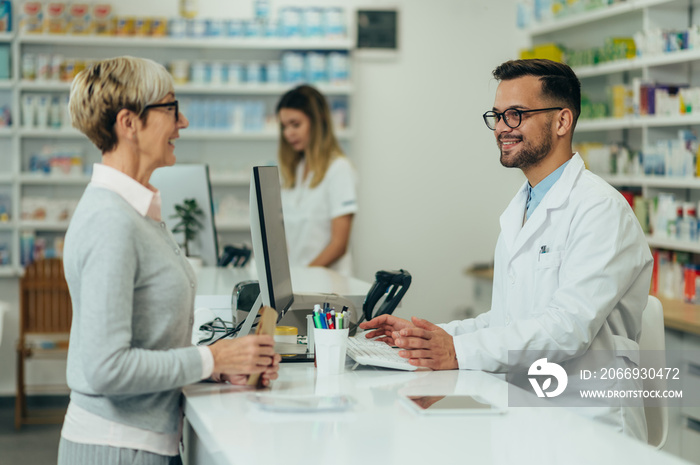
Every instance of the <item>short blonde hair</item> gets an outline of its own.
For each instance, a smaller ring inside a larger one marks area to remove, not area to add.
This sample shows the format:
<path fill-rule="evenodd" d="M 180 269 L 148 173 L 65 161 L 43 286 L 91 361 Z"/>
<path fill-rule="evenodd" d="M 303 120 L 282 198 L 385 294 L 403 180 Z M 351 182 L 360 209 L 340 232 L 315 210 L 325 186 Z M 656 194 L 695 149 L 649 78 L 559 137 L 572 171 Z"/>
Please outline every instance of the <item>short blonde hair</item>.
<path fill-rule="evenodd" d="M 79 73 L 73 80 L 70 91 L 69 110 L 72 125 L 83 133 L 104 153 L 111 151 L 117 146 L 118 141 L 114 127 L 118 112 L 123 109 L 128 109 L 138 114 L 145 123 L 146 117 L 144 110 L 146 106 L 160 101 L 173 91 L 173 78 L 163 66 L 150 59 L 125 56 L 103 60 L 95 63 Z"/>

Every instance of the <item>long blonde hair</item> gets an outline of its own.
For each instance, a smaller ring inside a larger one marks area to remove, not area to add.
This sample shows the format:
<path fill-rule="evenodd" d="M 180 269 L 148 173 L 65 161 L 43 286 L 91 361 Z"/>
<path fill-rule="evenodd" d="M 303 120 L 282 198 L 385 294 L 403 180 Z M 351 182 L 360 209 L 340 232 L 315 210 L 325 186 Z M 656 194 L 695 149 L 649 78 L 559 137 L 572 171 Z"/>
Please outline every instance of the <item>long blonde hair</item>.
<path fill-rule="evenodd" d="M 334 134 L 329 108 L 325 98 L 319 91 L 309 85 L 301 85 L 285 93 L 277 104 L 276 112 L 279 116 L 280 109 L 295 109 L 303 112 L 310 119 L 310 130 L 309 145 L 304 152 L 295 151 L 284 137 L 282 124 L 280 122 L 280 141 L 278 153 L 279 166 L 285 188 L 291 188 L 295 186 L 295 173 L 300 162 L 306 156 L 306 161 L 309 171 L 314 173 L 309 187 L 315 188 L 322 181 L 333 159 L 344 155 Z"/>

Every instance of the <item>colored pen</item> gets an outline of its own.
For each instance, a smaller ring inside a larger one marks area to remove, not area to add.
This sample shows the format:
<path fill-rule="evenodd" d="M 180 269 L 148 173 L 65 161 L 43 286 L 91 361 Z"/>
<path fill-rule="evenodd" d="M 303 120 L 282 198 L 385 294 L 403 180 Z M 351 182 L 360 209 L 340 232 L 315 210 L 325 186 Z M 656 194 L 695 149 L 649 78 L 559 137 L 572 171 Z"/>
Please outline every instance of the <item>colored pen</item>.
<path fill-rule="evenodd" d="M 348 311 L 348 307 L 343 305 L 341 313 L 341 319 L 343 326 L 343 328 L 349 327 L 349 322 L 347 321 L 348 315 L 349 317 Z"/>
<path fill-rule="evenodd" d="M 322 328 L 320 316 L 320 305 L 316 304 L 314 307 L 313 317 L 314 321 L 314 326 L 319 329 Z"/>

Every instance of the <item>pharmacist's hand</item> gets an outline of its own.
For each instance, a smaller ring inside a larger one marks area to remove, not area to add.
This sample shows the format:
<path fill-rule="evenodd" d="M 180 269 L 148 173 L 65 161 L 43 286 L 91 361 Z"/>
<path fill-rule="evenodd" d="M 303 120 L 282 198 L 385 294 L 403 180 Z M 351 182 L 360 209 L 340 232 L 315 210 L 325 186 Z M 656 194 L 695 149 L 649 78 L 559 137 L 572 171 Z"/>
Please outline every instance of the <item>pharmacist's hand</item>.
<path fill-rule="evenodd" d="M 413 327 L 403 328 L 393 333 L 394 345 L 406 350 L 398 351 L 401 357 L 408 358 L 411 365 L 430 368 L 434 370 L 450 370 L 459 368 L 454 345 L 453 337 L 443 329 L 427 321 L 416 317 L 412 317 Z"/>
<path fill-rule="evenodd" d="M 220 340 L 208 347 L 211 351 L 214 358 L 214 372 L 226 376 L 228 381 L 237 380 L 236 375 L 248 375 L 254 373 L 263 373 L 263 379 L 275 379 L 279 368 L 280 355 L 274 353 L 274 340 L 272 336 L 266 335 L 250 335 L 241 338 Z"/>
<path fill-rule="evenodd" d="M 390 345 L 395 345 L 394 334 L 403 329 L 414 328 L 414 325 L 409 321 L 390 315 L 381 315 L 359 325 L 363 329 L 370 330 L 365 335 L 365 337 L 370 338 L 378 337 L 378 341 L 385 342 Z"/>

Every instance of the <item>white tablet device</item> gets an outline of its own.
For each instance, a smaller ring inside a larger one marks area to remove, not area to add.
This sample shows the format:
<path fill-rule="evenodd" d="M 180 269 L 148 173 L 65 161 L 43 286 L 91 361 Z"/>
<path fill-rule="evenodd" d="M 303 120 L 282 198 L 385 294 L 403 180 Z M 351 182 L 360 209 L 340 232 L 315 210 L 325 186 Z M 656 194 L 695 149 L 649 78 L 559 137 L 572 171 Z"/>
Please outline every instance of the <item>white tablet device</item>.
<path fill-rule="evenodd" d="M 495 406 L 487 402 L 483 399 L 477 396 L 451 394 L 449 395 L 400 395 L 401 401 L 411 410 L 419 414 L 496 414 L 505 413 L 504 409 Z"/>

